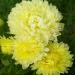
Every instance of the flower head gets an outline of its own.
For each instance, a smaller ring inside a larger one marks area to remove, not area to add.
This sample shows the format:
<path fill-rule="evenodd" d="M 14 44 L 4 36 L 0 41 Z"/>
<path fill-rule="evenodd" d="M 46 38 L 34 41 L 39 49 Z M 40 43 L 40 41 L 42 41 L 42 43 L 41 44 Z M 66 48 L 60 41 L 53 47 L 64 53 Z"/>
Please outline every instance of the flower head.
<path fill-rule="evenodd" d="M 33 69 L 37 69 L 37 74 L 40 75 L 40 74 L 45 75 L 60 75 L 61 72 L 62 74 L 66 72 L 67 72 L 69 66 L 70 68 L 72 65 L 72 58 L 73 54 L 72 56 L 68 50 L 69 48 L 67 44 L 61 43 L 56 43 L 58 42 L 55 43 L 50 43 L 48 47 L 50 51 L 48 53 L 46 57 L 45 57 L 41 60 L 32 65 L 32 69 L 35 70 Z"/>
<path fill-rule="evenodd" d="M 17 63 L 17 64 L 21 64 L 24 69 L 26 68 L 31 64 L 37 61 L 38 60 L 40 60 L 44 54 L 44 51 L 45 49 L 42 43 L 38 42 L 32 38 L 33 39 L 26 39 L 25 41 L 23 40 L 17 40 L 17 38 L 14 42 L 14 48 L 13 59 L 15 59 Z"/>
<path fill-rule="evenodd" d="M 2 53 L 7 54 L 12 54 L 13 52 L 13 38 L 12 37 L 8 38 L 4 37 L 0 37 L 0 44 Z"/>
<path fill-rule="evenodd" d="M 62 18 L 61 14 L 60 13 L 56 7 L 57 6 L 53 6 L 52 4 L 49 5 L 47 1 L 39 0 L 34 0 L 30 1 L 23 1 L 20 3 L 15 5 L 17 6 L 13 8 L 12 9 L 8 17 L 8 25 L 11 33 L 12 33 L 18 36 L 22 39 L 23 38 L 28 38 L 32 36 L 37 38 L 38 40 L 42 40 L 42 42 L 48 43 L 48 40 L 52 40 L 56 39 L 57 36 L 60 35 L 60 31 L 61 31 L 63 27 L 62 28 L 63 24 L 61 23 L 59 23 Z"/>

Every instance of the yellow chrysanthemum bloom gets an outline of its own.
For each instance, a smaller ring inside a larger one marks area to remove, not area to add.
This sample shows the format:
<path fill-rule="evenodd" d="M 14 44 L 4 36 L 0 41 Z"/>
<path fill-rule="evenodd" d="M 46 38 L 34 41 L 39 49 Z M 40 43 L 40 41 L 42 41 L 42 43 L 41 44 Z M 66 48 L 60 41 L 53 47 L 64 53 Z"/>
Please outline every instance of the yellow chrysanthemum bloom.
<path fill-rule="evenodd" d="M 14 43 L 14 48 L 13 59 L 15 59 L 17 63 L 17 64 L 21 64 L 24 70 L 26 68 L 31 64 L 37 61 L 38 60 L 40 60 L 45 53 L 44 51 L 46 50 L 46 51 L 49 49 L 45 48 L 44 48 L 43 44 L 39 42 L 38 42 L 32 38 L 30 39 L 26 39 L 25 41 L 23 40 L 15 40 Z"/>
<path fill-rule="evenodd" d="M 63 26 L 63 24 L 61 23 L 59 23 L 62 18 L 61 14 L 60 13 L 56 7 L 57 6 L 53 6 L 52 4 L 49 5 L 47 1 L 39 0 L 34 0 L 30 1 L 23 1 L 20 3 L 15 5 L 17 6 L 13 8 L 12 9 L 8 17 L 8 25 L 11 33 L 15 34 L 21 38 L 21 39 L 24 38 L 30 38 L 28 37 L 32 36 L 36 37 L 39 41 L 41 39 L 42 41 L 47 43 L 49 41 L 47 40 L 52 40 L 56 39 L 57 36 L 60 35 L 60 31 L 62 30 Z"/>
<path fill-rule="evenodd" d="M 13 52 L 13 44 L 12 41 L 13 43 L 13 38 L 12 37 L 8 38 L 4 37 L 0 37 L 0 44 L 2 53 L 7 54 L 12 54 Z"/>
<path fill-rule="evenodd" d="M 72 61 L 73 54 L 72 56 L 68 50 L 69 49 L 68 45 L 67 45 L 63 43 L 50 43 L 48 47 L 50 51 L 49 50 L 48 55 L 41 60 L 34 64 L 33 63 L 32 69 L 34 69 L 32 70 L 37 69 L 37 74 L 39 75 L 43 74 L 41 75 L 60 75 L 62 72 L 62 74 L 67 72 L 69 66 L 70 67 L 71 67 L 73 62 Z"/>

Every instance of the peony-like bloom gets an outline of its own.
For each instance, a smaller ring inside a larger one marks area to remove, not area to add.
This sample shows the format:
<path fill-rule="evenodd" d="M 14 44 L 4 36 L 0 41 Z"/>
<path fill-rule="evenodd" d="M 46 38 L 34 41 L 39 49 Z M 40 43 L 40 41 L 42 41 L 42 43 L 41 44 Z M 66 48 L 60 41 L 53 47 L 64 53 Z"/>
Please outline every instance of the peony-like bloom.
<path fill-rule="evenodd" d="M 68 50 L 69 48 L 67 44 L 61 43 L 56 43 L 58 42 L 54 43 L 50 43 L 48 46 L 48 47 L 50 51 L 49 50 L 48 55 L 41 60 L 32 65 L 32 69 L 34 70 L 37 69 L 37 74 L 39 75 L 43 74 L 41 75 L 59 75 L 65 73 L 67 73 L 68 67 L 71 67 L 72 65 L 72 60 L 73 54 L 72 56 Z"/>
<path fill-rule="evenodd" d="M 13 52 L 13 44 L 12 41 L 13 43 L 13 38 L 12 37 L 8 38 L 4 37 L 0 37 L 0 44 L 2 53 L 7 54 L 12 54 Z"/>
<path fill-rule="evenodd" d="M 45 53 L 45 49 L 46 50 L 48 49 L 44 47 L 43 44 L 37 41 L 32 38 L 30 39 L 26 39 L 25 41 L 23 40 L 17 40 L 17 38 L 14 42 L 14 46 L 13 59 L 15 59 L 17 64 L 21 64 L 24 70 L 26 68 L 31 64 L 36 62 L 36 61 L 41 59 Z"/>
<path fill-rule="evenodd" d="M 13 8 L 12 9 L 8 17 L 8 25 L 11 33 L 17 35 L 16 37 L 23 39 L 26 39 L 32 37 L 36 37 L 36 39 L 41 40 L 43 41 L 41 42 L 48 43 L 48 40 L 55 40 L 58 35 L 60 35 L 60 32 L 63 28 L 63 24 L 61 23 L 59 23 L 62 18 L 62 15 L 61 14 L 56 7 L 57 6 L 53 6 L 52 4 L 49 5 L 47 1 L 39 0 L 34 0 L 30 1 L 23 1 L 20 3 L 15 5 L 17 6 Z"/>

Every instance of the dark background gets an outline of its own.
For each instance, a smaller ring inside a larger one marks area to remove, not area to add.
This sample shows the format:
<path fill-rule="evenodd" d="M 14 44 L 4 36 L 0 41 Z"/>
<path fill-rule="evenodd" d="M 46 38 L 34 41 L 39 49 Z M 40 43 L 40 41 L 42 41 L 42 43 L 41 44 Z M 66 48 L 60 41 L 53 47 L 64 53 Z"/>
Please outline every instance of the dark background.
<path fill-rule="evenodd" d="M 62 21 L 65 25 L 64 29 L 61 36 L 58 37 L 59 41 L 63 41 L 65 43 L 69 43 L 67 44 L 71 47 L 70 48 L 71 53 L 75 55 L 75 0 L 48 0 L 48 2 L 54 4 L 52 5 L 56 5 L 59 10 L 62 14 L 63 15 L 63 19 Z M 16 61 L 12 60 L 11 61 L 11 56 L 5 55 L 3 55 L 0 51 L 0 75 L 36 75 L 35 72 L 36 71 L 31 71 L 31 69 L 29 68 L 25 70 L 22 70 L 21 65 L 17 65 L 17 66 L 13 63 Z M 12 36 L 14 35 L 10 35 L 6 34 L 7 31 L 8 33 L 9 29 L 7 25 L 7 19 L 8 15 L 10 12 L 12 7 L 14 7 L 16 3 L 18 3 L 22 1 L 20 0 L 0 0 L 0 19 L 1 17 L 4 21 L 4 25 L 1 29 L 0 27 L 0 34 L 1 36 L 5 35 L 7 37 Z M 62 74 L 65 75 L 75 75 L 75 60 L 72 62 L 74 62 L 72 67 L 70 69 L 68 74 Z M 75 59 L 75 56 L 74 57 Z"/>

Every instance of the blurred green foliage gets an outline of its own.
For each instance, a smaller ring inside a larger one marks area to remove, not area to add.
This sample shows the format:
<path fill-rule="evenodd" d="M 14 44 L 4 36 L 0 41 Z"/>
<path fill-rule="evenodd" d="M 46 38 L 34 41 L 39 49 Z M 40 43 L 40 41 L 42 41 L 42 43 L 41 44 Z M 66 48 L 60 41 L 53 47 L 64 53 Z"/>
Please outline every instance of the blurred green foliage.
<path fill-rule="evenodd" d="M 59 41 L 62 41 L 69 44 L 71 53 L 74 54 L 74 58 L 75 58 L 75 0 L 48 0 L 48 2 L 54 4 L 52 5 L 56 5 L 60 12 L 61 12 L 63 16 L 63 20 L 62 21 L 65 25 L 64 29 L 61 36 L 58 37 Z M 21 65 L 15 65 L 14 62 L 16 61 L 12 60 L 11 61 L 11 56 L 5 55 L 3 55 L 0 51 L 0 75 L 36 75 L 35 72 L 36 71 L 31 71 L 31 69 L 29 68 L 25 70 L 22 69 Z M 4 21 L 5 22 L 3 27 L 1 28 L 0 29 L 0 34 L 1 36 L 6 35 L 4 36 L 8 37 L 11 36 L 5 33 L 9 31 L 9 29 L 7 23 L 8 15 L 10 12 L 12 7 L 14 7 L 16 3 L 18 3 L 22 1 L 20 0 L 0 0 L 0 19 L 1 17 Z M 62 74 L 65 75 L 75 75 L 75 61 L 74 59 L 74 64 L 73 65 L 70 69 L 68 74 Z"/>

